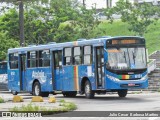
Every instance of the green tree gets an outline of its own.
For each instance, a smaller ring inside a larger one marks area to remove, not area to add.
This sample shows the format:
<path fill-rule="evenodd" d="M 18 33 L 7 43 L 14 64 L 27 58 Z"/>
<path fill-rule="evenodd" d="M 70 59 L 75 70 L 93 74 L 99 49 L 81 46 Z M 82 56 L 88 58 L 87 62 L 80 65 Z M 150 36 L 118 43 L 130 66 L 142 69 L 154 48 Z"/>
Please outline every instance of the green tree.
<path fill-rule="evenodd" d="M 97 27 L 99 23 L 98 21 L 93 18 L 93 13 L 95 13 L 95 10 L 88 10 L 81 5 L 77 0 L 57 0 L 51 1 L 45 0 L 41 0 L 39 1 L 25 2 L 24 5 L 25 10 L 24 15 L 24 20 L 25 40 L 27 44 L 42 44 L 54 41 L 57 42 L 71 41 L 80 38 L 90 38 L 95 36 L 99 34 L 94 31 Z M 18 13 L 17 9 L 13 8 L 0 17 L 0 31 L 10 31 L 7 33 L 9 37 L 19 41 L 19 22 Z"/>
<path fill-rule="evenodd" d="M 62 38 L 66 35 L 65 40 L 72 40 L 69 38 L 67 39 L 68 34 L 72 32 L 71 27 L 70 27 L 69 31 L 64 32 L 64 30 L 60 29 L 60 27 L 61 23 L 75 19 L 77 2 L 73 2 L 76 0 L 63 0 L 59 1 L 59 0 L 50 1 L 50 2 L 46 0 L 43 0 L 39 1 L 34 1 L 26 3 L 23 4 L 25 4 L 24 9 L 25 7 L 24 17 L 25 39 L 27 44 L 42 44 L 53 41 L 60 42 L 62 42 Z M 19 20 L 18 13 L 17 9 L 13 8 L 12 8 L 0 17 L 0 31 L 10 31 L 7 33 L 9 37 L 15 39 L 19 42 Z M 69 26 L 65 26 L 68 28 L 66 28 L 68 31 Z M 61 32 L 63 37 L 61 38 Z"/>
<path fill-rule="evenodd" d="M 124 23 L 125 22 L 129 24 L 129 31 L 133 31 L 134 32 L 138 35 L 143 36 L 147 31 L 148 26 L 155 22 L 155 19 L 156 21 L 158 16 L 157 16 L 159 11 L 160 11 L 159 7 L 155 6 L 151 6 L 153 5 L 146 3 L 139 5 L 141 4 L 135 3 L 133 4 L 128 1 L 130 0 L 119 0 L 116 4 L 116 5 L 113 9 L 113 11 L 117 14 L 121 15 L 121 19 Z"/>
<path fill-rule="evenodd" d="M 17 9 L 10 9 L 10 10 L 6 12 L 6 13 L 1 16 L 0 17 L 0 31 L 4 32 L 2 31 L 8 31 L 8 33 L 6 33 L 10 39 L 11 38 L 17 40 L 19 40 L 19 26 L 18 21 L 19 17 L 18 19 L 18 14 L 16 10 Z"/>
<path fill-rule="evenodd" d="M 93 9 L 89 9 L 91 10 L 84 8 L 86 7 L 80 7 L 80 11 L 77 12 L 79 13 L 77 13 L 75 21 L 72 21 L 72 25 L 74 26 L 74 31 L 76 32 L 77 38 L 79 35 L 79 38 L 90 38 L 97 37 L 99 34 L 99 32 L 95 32 L 95 30 L 98 26 L 100 23 L 100 21 L 94 17 L 94 14 L 96 14 L 96 10 L 92 8 Z"/>
<path fill-rule="evenodd" d="M 7 50 L 10 48 L 14 48 L 19 46 L 19 42 L 15 41 L 14 39 L 10 39 L 7 35 L 9 33 L 5 32 L 5 33 L 0 32 L 0 44 L 1 42 L 0 47 L 0 62 L 2 60 L 6 60 Z"/>

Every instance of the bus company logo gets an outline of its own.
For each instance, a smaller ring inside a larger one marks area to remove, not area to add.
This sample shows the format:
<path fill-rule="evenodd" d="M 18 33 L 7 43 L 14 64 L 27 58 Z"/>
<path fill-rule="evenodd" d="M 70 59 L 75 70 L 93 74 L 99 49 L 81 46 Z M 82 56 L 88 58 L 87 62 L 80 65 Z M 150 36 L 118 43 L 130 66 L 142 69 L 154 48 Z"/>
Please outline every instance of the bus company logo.
<path fill-rule="evenodd" d="M 44 72 L 40 71 L 37 72 L 33 71 L 32 74 L 32 78 L 40 78 L 44 80 L 46 80 L 46 76 L 45 76 Z"/>
<path fill-rule="evenodd" d="M 12 117 L 11 112 L 2 112 L 2 117 Z"/>

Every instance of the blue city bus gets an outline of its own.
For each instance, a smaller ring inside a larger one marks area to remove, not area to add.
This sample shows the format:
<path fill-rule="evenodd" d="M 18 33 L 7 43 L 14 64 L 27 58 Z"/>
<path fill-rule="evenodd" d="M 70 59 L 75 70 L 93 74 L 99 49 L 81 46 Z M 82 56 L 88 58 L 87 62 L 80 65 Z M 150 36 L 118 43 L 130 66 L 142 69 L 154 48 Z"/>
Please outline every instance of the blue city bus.
<path fill-rule="evenodd" d="M 7 61 L 0 61 L 0 75 L 3 74 L 7 74 Z"/>
<path fill-rule="evenodd" d="M 8 90 L 8 86 L 7 73 L 7 61 L 0 61 L 0 91 Z"/>
<path fill-rule="evenodd" d="M 14 95 L 22 91 L 31 93 L 35 96 L 42 96 L 47 97 L 51 93 L 55 94 L 60 92 L 66 97 L 73 97 L 77 95 L 77 93 L 81 94 L 85 94 L 86 98 L 93 98 L 96 92 L 98 94 L 109 92 L 117 92 L 120 97 L 125 97 L 129 89 L 144 89 L 148 87 L 147 65 L 146 58 L 146 54 L 145 39 L 141 37 L 131 36 L 122 36 L 118 37 L 105 37 L 93 39 L 85 40 L 87 39 L 80 39 L 76 41 L 72 42 L 60 43 L 53 43 L 44 45 L 30 46 L 26 47 L 9 49 L 8 52 L 8 87 Z"/>

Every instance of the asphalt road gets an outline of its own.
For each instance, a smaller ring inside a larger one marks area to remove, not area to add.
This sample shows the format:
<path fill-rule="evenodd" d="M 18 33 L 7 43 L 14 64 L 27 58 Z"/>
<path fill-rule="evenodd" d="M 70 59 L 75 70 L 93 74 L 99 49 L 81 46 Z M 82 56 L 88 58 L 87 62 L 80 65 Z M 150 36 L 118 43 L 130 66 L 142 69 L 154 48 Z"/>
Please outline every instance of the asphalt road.
<path fill-rule="evenodd" d="M 160 111 L 160 93 L 156 92 L 154 93 L 148 92 L 144 92 L 140 93 L 140 94 L 136 92 L 132 92 L 132 94 L 130 93 L 124 98 L 119 98 L 117 94 L 96 95 L 94 99 L 86 99 L 85 96 L 79 95 L 74 98 L 68 98 L 64 97 L 61 95 L 55 95 L 55 96 L 57 100 L 61 100 L 64 99 L 64 100 L 73 102 L 77 105 L 78 109 L 75 111 L 85 111 L 87 115 L 87 111 L 114 111 L 112 113 L 115 111 Z M 28 101 L 31 100 L 32 96 L 30 94 L 26 93 L 24 95 L 24 93 L 19 95 L 24 96 L 22 97 Z M 0 95 L 3 96 L 7 97 L 5 98 L 9 98 L 13 97 L 12 94 L 6 92 L 2 93 L 0 91 Z M 159 120 L 160 118 L 160 117 L 144 118 L 143 116 L 142 120 Z M 63 117 L 63 113 L 56 116 L 60 117 Z M 52 115 L 48 116 L 46 117 L 55 117 Z M 49 99 L 47 97 L 43 99 L 45 100 Z M 115 119 L 117 118 L 113 117 L 109 119 Z M 67 114 L 69 113 L 64 113 L 64 115 Z M 127 118 L 123 118 L 126 120 L 127 120 Z M 50 96 L 53 96 L 51 93 Z M 70 114 L 75 114 L 76 113 L 72 113 Z M 93 114 L 95 112 L 91 113 Z M 76 115 L 72 115 L 74 116 Z M 139 120 L 141 120 L 140 118 Z M 153 119 L 154 118 L 156 119 Z"/>
<path fill-rule="evenodd" d="M 65 99 L 65 100 L 74 102 L 78 107 L 77 111 L 160 111 L 160 93 L 147 93 L 147 92 L 139 94 L 136 94 L 136 91 L 135 94 L 128 94 L 127 97 L 123 98 L 118 97 L 118 95 L 116 94 L 97 95 L 96 95 L 94 99 L 87 99 L 83 96 L 78 96 L 74 98 L 64 98 L 63 96 L 59 95 L 56 96 L 57 99 Z"/>
<path fill-rule="evenodd" d="M 64 100 L 74 102 L 78 107 L 79 108 L 75 111 L 160 111 L 160 93 L 158 92 L 141 92 L 143 93 L 135 92 L 130 92 L 125 98 L 121 98 L 116 94 L 115 94 L 95 95 L 95 98 L 93 99 L 88 99 L 83 95 L 77 95 L 77 96 L 73 98 L 63 97 L 63 95 L 59 94 L 58 95 L 54 95 L 58 101 L 59 100 L 64 99 Z M 7 99 L 12 99 L 13 97 L 13 95 L 11 93 L 7 92 L 0 92 L 0 96 L 1 96 Z M 32 96 L 28 93 L 20 93 L 22 94 L 18 94 L 28 101 L 31 100 Z M 46 97 L 44 97 L 45 100 L 49 99 Z M 50 96 L 53 96 L 51 93 Z"/>

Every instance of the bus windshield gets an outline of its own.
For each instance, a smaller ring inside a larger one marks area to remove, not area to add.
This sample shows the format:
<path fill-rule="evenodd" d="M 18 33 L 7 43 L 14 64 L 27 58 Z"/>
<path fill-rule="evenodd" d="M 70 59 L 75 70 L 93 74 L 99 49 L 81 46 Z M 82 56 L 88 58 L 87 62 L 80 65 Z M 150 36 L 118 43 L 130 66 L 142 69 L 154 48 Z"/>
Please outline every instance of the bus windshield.
<path fill-rule="evenodd" d="M 146 68 L 146 59 L 145 48 L 143 47 L 133 47 L 129 48 L 110 48 L 106 51 L 108 51 L 108 60 L 107 67 L 108 69 L 119 70 L 137 69 L 142 69 Z"/>

